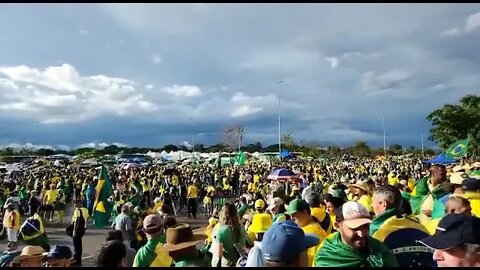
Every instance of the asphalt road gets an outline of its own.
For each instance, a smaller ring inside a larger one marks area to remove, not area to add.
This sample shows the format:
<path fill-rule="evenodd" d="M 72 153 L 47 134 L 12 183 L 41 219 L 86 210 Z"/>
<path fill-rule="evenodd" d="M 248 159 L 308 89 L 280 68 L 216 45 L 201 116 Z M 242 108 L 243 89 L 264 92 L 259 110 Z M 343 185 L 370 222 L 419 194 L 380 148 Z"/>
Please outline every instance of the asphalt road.
<path fill-rule="evenodd" d="M 89 223 L 85 234 L 83 238 L 83 243 L 82 266 L 86 267 L 90 266 L 90 267 L 94 266 L 94 256 L 97 249 L 98 245 L 104 242 L 107 234 L 110 230 L 110 228 L 95 228 L 93 225 L 91 220 L 89 218 Z M 56 245 L 65 245 L 70 247 L 73 253 L 73 245 L 71 237 L 67 236 L 65 230 L 68 224 L 58 224 L 45 222 L 46 230 L 51 246 Z M 182 211 L 177 211 L 177 223 L 188 223 L 195 229 L 203 227 L 208 224 L 208 218 L 203 213 L 199 213 L 196 219 L 188 219 L 186 216 L 186 212 Z M 65 222 L 70 222 L 73 208 L 69 206 L 65 212 Z M 6 239 L 0 242 L 0 250 L 5 252 L 7 240 Z M 19 240 L 18 245 L 20 250 L 26 245 L 22 244 Z M 23 217 L 22 222 L 26 219 Z"/>

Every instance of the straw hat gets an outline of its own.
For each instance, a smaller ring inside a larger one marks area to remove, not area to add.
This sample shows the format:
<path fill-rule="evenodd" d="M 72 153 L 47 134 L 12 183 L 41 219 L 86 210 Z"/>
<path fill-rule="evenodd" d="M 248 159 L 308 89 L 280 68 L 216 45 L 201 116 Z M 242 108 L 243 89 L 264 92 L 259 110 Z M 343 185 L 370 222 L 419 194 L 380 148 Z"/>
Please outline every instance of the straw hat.
<path fill-rule="evenodd" d="M 39 246 L 34 246 L 28 245 L 30 246 L 25 246 L 22 250 L 21 254 L 13 259 L 12 263 L 17 265 L 21 261 L 25 259 L 32 258 L 42 258 L 49 254 L 44 249 Z"/>
<path fill-rule="evenodd" d="M 194 234 L 189 224 L 178 224 L 175 226 L 167 229 L 166 236 L 166 244 L 158 249 L 160 251 L 166 251 L 171 252 L 180 250 L 194 246 L 202 242 L 206 239 L 206 236 L 202 234 Z"/>
<path fill-rule="evenodd" d="M 282 199 L 278 197 L 274 197 L 276 198 L 273 198 L 270 202 L 268 207 L 267 208 L 268 212 L 269 211 L 271 210 L 277 206 L 283 205 L 284 203 Z"/>
<path fill-rule="evenodd" d="M 463 165 L 462 168 L 464 170 L 469 170 L 473 168 L 473 166 L 467 163 L 468 164 Z"/>
<path fill-rule="evenodd" d="M 458 172 L 464 170 L 462 166 L 463 165 L 458 165 L 454 167 L 453 167 L 452 171 L 454 172 Z"/>
<path fill-rule="evenodd" d="M 451 184 L 462 185 L 463 180 L 466 178 L 466 177 L 465 173 L 461 172 L 455 172 L 457 173 L 452 173 L 450 177 L 450 182 Z"/>
<path fill-rule="evenodd" d="M 473 165 L 474 168 L 480 168 L 480 162 L 474 162 Z"/>
<path fill-rule="evenodd" d="M 358 181 L 357 183 L 349 185 L 349 189 L 358 188 L 368 193 L 371 193 L 370 188 L 369 188 L 367 183 L 363 181 Z"/>

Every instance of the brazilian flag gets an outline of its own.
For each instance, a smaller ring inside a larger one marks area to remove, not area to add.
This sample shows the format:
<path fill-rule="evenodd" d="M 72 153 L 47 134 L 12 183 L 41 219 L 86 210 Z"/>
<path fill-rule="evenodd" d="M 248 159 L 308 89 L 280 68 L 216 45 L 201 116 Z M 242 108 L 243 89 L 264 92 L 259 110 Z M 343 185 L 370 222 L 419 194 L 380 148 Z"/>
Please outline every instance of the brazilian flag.
<path fill-rule="evenodd" d="M 108 222 L 112 212 L 113 207 L 113 203 L 108 201 L 109 198 L 112 194 L 112 187 L 106 170 L 104 166 L 102 166 L 101 171 L 98 178 L 98 182 L 95 191 L 95 197 L 93 218 L 93 222 L 96 227 L 104 227 L 108 225 Z"/>
<path fill-rule="evenodd" d="M 244 152 L 243 151 L 239 151 L 239 152 L 236 157 L 235 160 L 235 164 L 238 165 L 242 166 L 245 165 L 246 161 L 246 157 Z"/>
<path fill-rule="evenodd" d="M 451 157 L 456 158 L 460 158 L 466 156 L 469 142 L 469 141 L 468 137 L 467 139 L 460 140 L 454 143 L 447 149 L 446 154 Z"/>

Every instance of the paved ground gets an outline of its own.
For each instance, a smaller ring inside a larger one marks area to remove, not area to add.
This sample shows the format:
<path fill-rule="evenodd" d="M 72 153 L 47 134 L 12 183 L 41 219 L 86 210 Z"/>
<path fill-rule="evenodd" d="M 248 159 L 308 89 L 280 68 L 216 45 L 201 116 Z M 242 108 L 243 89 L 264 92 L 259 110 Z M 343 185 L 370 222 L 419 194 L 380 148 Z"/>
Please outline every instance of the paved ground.
<path fill-rule="evenodd" d="M 90 221 L 86 232 L 83 238 L 83 247 L 82 266 L 94 266 L 94 255 L 99 244 L 105 241 L 105 238 L 110 228 L 94 228 Z M 50 241 L 50 245 L 67 245 L 73 250 L 73 245 L 71 237 L 67 236 L 65 230 L 68 224 L 52 224 L 47 222 L 45 225 L 46 227 L 47 235 Z M 203 227 L 208 224 L 208 218 L 202 213 L 198 214 L 197 219 L 187 219 L 186 212 L 180 211 L 176 213 L 178 214 L 177 221 L 179 223 L 188 223 L 195 229 Z M 65 221 L 70 222 L 71 218 L 72 208 L 67 208 L 65 215 Z M 0 251 L 6 250 L 6 240 L 0 241 Z M 23 243 L 19 242 L 19 250 L 24 247 Z"/>

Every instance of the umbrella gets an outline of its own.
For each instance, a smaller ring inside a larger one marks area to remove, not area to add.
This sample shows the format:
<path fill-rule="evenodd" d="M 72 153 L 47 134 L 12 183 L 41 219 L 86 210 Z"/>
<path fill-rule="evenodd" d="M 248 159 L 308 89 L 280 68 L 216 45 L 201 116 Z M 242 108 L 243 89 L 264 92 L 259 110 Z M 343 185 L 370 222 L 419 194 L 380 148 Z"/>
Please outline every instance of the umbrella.
<path fill-rule="evenodd" d="M 163 175 L 171 175 L 175 174 L 178 175 L 180 174 L 178 170 L 173 168 L 168 168 L 170 169 L 166 169 L 163 173 Z"/>
<path fill-rule="evenodd" d="M 298 180 L 298 176 L 296 173 L 289 169 L 281 168 L 282 169 L 277 169 L 272 172 L 267 178 L 271 180 Z"/>

